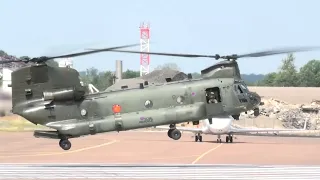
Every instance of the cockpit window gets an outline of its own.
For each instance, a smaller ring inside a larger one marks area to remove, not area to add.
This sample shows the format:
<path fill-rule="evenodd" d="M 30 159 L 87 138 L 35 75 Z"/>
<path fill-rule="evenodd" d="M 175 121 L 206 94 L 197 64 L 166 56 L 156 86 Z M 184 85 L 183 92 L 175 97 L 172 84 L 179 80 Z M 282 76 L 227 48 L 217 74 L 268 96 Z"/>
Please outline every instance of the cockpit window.
<path fill-rule="evenodd" d="M 237 85 L 237 87 L 240 93 L 243 93 L 243 91 L 240 86 L 241 85 Z"/>
<path fill-rule="evenodd" d="M 246 85 L 241 83 L 242 84 L 235 84 L 235 90 L 236 92 L 241 94 L 248 91 L 248 90 Z"/>
<path fill-rule="evenodd" d="M 246 90 L 248 89 L 242 84 L 240 84 L 241 89 Z"/>

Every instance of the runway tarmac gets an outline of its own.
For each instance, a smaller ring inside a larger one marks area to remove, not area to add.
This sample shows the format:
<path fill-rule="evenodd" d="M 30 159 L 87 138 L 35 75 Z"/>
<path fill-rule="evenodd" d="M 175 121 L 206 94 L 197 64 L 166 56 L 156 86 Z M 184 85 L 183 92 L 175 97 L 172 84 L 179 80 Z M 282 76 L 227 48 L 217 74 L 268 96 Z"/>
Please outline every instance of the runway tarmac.
<path fill-rule="evenodd" d="M 285 166 L 259 166 L 237 165 L 157 165 L 140 165 L 138 164 L 126 165 L 85 164 L 71 164 L 67 165 L 61 164 L 37 164 L 39 165 L 25 164 L 21 165 L 17 164 L 12 164 L 8 165 L 2 164 L 0 167 L 0 179 L 62 179 L 72 178 L 83 179 L 93 178 L 102 179 L 201 179 L 205 180 L 220 179 L 226 179 L 230 180 L 235 179 L 267 179 L 271 180 L 280 179 L 302 179 L 307 180 L 311 179 L 315 180 L 320 178 L 320 166 L 313 167 L 297 166 L 299 167 Z"/>
<path fill-rule="evenodd" d="M 320 156 L 317 155 L 320 148 L 320 138 L 282 137 L 235 136 L 234 143 L 228 143 L 216 144 L 216 136 L 210 135 L 203 135 L 203 142 L 194 142 L 194 139 L 190 133 L 183 133 L 182 138 L 177 141 L 168 138 L 166 132 L 139 132 L 129 131 L 117 133 L 116 132 L 101 134 L 74 139 L 71 139 L 72 147 L 70 151 L 65 151 L 60 148 L 57 140 L 33 138 L 32 132 L 10 133 L 0 132 L 0 140 L 1 144 L 0 153 L 0 163 L 57 163 L 61 164 L 68 163 L 114 164 L 115 163 L 160 165 L 181 164 L 212 164 L 216 165 L 223 164 L 243 164 L 266 165 L 320 165 Z M 63 169 L 74 174 L 84 170 L 97 173 L 97 167 L 95 166 L 80 170 L 73 167 L 59 167 L 49 170 L 53 173 Z M 237 173 L 239 167 L 228 167 L 224 169 L 215 166 L 212 171 L 205 170 L 201 169 L 193 170 L 193 174 L 202 171 L 207 171 L 212 173 L 220 171 L 224 175 L 229 174 L 224 172 L 230 172 Z M 315 173 L 311 168 L 304 171 L 300 168 L 295 170 L 299 173 L 305 172 L 306 174 Z M 287 168 L 283 168 L 282 174 L 294 174 Z M 18 167 L 11 170 L 17 174 L 24 174 Z M 247 174 L 256 174 L 255 169 L 251 167 Z M 8 167 L 2 166 L 1 169 L 9 173 Z M 163 174 L 169 167 L 162 167 L 167 169 L 159 169 Z M 36 168 L 30 167 L 28 172 L 32 172 Z M 123 171 L 124 167 L 118 167 L 118 171 Z M 185 177 L 188 173 L 180 171 Z M 109 170 L 110 167 L 103 167 L 102 169 Z M 296 177 L 305 178 L 297 174 Z M 140 168 L 141 172 L 147 170 Z M 262 173 L 266 170 L 260 169 Z M 318 177 L 318 173 L 313 175 Z M 281 170 L 270 168 L 276 170 Z"/>

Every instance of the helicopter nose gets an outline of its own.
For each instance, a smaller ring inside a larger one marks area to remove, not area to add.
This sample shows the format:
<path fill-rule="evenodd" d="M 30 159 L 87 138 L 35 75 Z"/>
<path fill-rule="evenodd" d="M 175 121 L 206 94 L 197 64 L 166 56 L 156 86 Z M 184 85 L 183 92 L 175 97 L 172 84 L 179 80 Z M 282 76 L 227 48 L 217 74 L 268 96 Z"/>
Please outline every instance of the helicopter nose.
<path fill-rule="evenodd" d="M 259 104 L 260 106 L 261 101 L 261 97 L 255 92 L 249 92 L 249 100 L 253 107 L 254 108 L 258 108 Z"/>

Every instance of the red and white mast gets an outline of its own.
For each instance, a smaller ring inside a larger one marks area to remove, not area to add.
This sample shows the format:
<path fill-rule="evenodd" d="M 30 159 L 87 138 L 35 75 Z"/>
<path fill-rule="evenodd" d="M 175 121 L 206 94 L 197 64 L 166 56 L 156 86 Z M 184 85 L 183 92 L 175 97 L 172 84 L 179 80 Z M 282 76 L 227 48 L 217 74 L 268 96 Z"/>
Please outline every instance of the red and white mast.
<path fill-rule="evenodd" d="M 140 52 L 141 50 L 140 59 L 140 76 L 142 76 L 149 73 L 150 55 L 148 54 L 143 53 L 145 52 L 149 52 L 150 31 L 150 27 L 149 24 L 142 23 L 140 26 Z"/>

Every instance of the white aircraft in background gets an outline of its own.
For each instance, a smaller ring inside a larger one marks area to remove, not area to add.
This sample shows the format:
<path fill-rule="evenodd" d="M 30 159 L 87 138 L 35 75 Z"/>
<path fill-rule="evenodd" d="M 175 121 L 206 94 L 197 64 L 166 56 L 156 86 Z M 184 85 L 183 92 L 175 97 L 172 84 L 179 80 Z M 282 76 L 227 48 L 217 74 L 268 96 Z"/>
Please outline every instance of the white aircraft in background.
<path fill-rule="evenodd" d="M 4 116 L 9 115 L 11 114 L 12 104 L 12 99 L 11 92 L 5 91 L 0 88 L 0 117 Z"/>
<path fill-rule="evenodd" d="M 306 120 L 303 129 L 285 129 L 263 128 L 236 128 L 232 127 L 233 117 L 231 116 L 226 116 L 224 117 L 216 117 L 211 119 L 207 119 L 203 120 L 203 124 L 201 128 L 176 127 L 175 129 L 170 129 L 171 128 L 167 127 L 158 126 L 154 128 L 159 129 L 169 129 L 168 134 L 169 137 L 175 140 L 181 139 L 181 135 L 180 131 L 187 131 L 195 133 L 195 142 L 200 141 L 198 142 L 202 142 L 202 138 L 201 134 L 207 134 L 216 135 L 218 136 L 217 141 L 217 143 L 221 143 L 221 135 L 227 135 L 226 138 L 226 142 L 228 143 L 232 143 L 233 141 L 233 134 L 237 134 L 255 132 L 265 132 L 294 131 L 301 131 L 306 129 Z M 170 131 L 174 131 L 175 136 L 174 137 L 170 137 L 169 134 L 171 134 Z"/>

